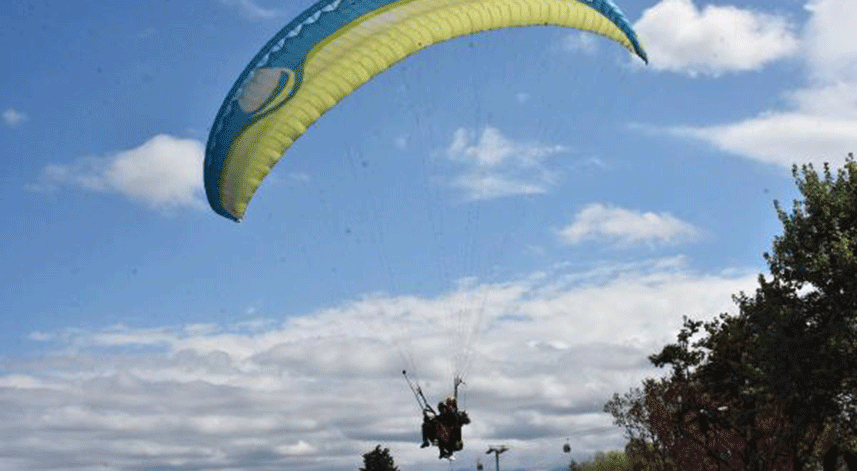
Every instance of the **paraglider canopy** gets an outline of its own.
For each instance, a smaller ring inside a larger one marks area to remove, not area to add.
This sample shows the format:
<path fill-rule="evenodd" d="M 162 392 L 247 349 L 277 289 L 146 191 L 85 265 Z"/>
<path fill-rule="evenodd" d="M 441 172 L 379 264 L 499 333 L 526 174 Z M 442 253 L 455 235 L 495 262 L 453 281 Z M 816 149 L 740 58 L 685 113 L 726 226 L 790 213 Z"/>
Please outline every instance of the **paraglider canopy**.
<path fill-rule="evenodd" d="M 439 42 L 483 31 L 519 26 L 552 25 L 578 29 L 609 37 L 646 61 L 646 55 L 626 17 L 611 0 L 408 0 L 320 0 L 289 23 L 262 48 L 239 76 L 220 108 L 208 139 L 204 167 L 205 188 L 209 203 L 215 212 L 234 221 L 241 220 L 254 193 L 273 166 L 300 135 L 325 112 L 364 83 L 409 55 Z"/>

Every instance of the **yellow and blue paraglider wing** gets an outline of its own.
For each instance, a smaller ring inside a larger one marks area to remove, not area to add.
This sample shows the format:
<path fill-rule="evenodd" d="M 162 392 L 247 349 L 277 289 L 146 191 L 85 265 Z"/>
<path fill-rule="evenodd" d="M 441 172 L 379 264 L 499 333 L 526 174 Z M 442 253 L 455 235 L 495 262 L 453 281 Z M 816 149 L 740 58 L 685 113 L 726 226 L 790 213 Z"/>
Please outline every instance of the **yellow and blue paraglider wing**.
<path fill-rule="evenodd" d="M 242 218 L 252 196 L 270 170 L 298 137 L 327 110 L 374 76 L 411 54 L 441 41 L 482 31 L 519 26 L 548 25 L 564 26 L 600 34 L 618 42 L 645 61 L 646 56 L 626 18 L 611 0 L 321 0 L 288 24 L 257 54 L 232 87 L 217 115 L 207 144 L 204 168 L 206 193 L 211 207 L 219 214 L 237 221 Z"/>

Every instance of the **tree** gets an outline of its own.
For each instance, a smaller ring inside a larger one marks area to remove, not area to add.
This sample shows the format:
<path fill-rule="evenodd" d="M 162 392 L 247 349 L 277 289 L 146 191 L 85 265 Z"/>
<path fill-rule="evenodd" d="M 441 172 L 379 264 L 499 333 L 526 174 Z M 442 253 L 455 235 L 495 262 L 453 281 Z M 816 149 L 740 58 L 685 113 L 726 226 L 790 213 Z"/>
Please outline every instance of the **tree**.
<path fill-rule="evenodd" d="M 715 395 L 702 383 L 699 372 L 705 355 L 690 339 L 700 330 L 702 322 L 685 319 L 678 343 L 665 346 L 660 353 L 648 358 L 657 366 L 673 365 L 672 374 L 666 378 L 645 380 L 642 389 L 634 389 L 623 397 L 616 395 L 606 404 L 604 410 L 612 415 L 616 424 L 625 428 L 628 441 L 625 450 L 631 469 L 659 471 L 692 469 L 699 470 L 712 470 L 747 469 L 741 455 L 734 452 L 746 448 L 744 433 L 726 420 L 725 413 L 729 406 L 722 396 Z"/>
<path fill-rule="evenodd" d="M 647 469 L 726 469 L 790 469 L 798 471 L 824 463 L 834 463 L 840 453 L 846 461 L 855 459 L 851 453 L 857 440 L 857 352 L 857 167 L 851 154 L 835 178 L 826 164 L 821 176 L 809 165 L 793 169 L 793 176 L 805 200 L 795 201 L 792 213 L 773 203 L 785 231 L 774 240 L 772 253 L 763 254 L 772 276 L 759 276 L 759 286 L 753 295 L 741 293 L 733 297 L 740 312 L 734 316 L 723 314 L 708 323 L 686 319 L 677 341 L 649 359 L 657 367 L 672 366 L 672 375 L 659 381 L 647 380 L 643 388 L 623 397 L 616 395 L 604 407 L 627 432 L 629 460 Z M 689 340 L 701 333 L 697 342 Z"/>
<path fill-rule="evenodd" d="M 398 468 L 394 465 L 394 461 L 387 448 L 382 449 L 380 443 L 375 449 L 363 455 L 364 463 L 364 467 L 359 469 L 362 471 L 398 471 Z"/>
<path fill-rule="evenodd" d="M 849 412 L 855 408 L 854 390 L 857 385 L 857 365 L 853 360 L 857 351 L 857 203 L 857 164 L 850 153 L 844 167 L 834 176 L 826 163 L 821 176 L 809 165 L 793 168 L 793 175 L 804 200 L 794 202 L 793 212 L 788 213 L 775 201 L 775 207 L 784 229 L 783 235 L 775 238 L 772 253 L 764 255 L 771 273 L 770 281 L 760 276 L 760 286 L 753 297 L 739 296 L 739 305 L 758 341 L 754 362 L 760 373 L 760 385 L 770 401 L 789 419 L 779 432 L 778 442 L 771 452 L 790 455 L 794 471 L 819 462 L 818 444 L 824 439 L 843 444 L 857 432 L 854 414 Z M 836 429 L 832 437 L 826 431 Z"/>
<path fill-rule="evenodd" d="M 659 426 L 667 408 L 662 399 L 664 395 L 660 393 L 666 382 L 648 379 L 644 381 L 643 388 L 634 388 L 623 396 L 616 394 L 604 407 L 604 411 L 612 415 L 616 425 L 625 428 L 625 433 L 628 440 L 625 450 L 630 462 L 632 469 L 664 471 L 670 469 L 664 459 L 668 448 L 669 434 L 663 434 L 664 427 Z"/>

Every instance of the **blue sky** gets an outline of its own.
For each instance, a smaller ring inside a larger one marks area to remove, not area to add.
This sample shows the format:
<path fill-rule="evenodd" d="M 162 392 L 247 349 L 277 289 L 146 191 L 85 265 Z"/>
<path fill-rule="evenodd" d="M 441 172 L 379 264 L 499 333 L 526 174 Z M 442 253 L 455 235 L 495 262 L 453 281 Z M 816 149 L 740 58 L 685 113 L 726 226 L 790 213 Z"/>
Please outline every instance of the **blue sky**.
<path fill-rule="evenodd" d="M 451 41 L 420 52 L 373 79 L 326 114 L 291 148 L 256 194 L 242 223 L 233 223 L 210 212 L 202 192 L 202 158 L 209 127 L 227 90 L 257 49 L 312 2 L 229 0 L 113 2 L 11 0 L 0 17 L 0 59 L 8 66 L 0 78 L 0 196 L 8 215 L 0 230 L 0 402 L 0 469 L 67 469 L 354 469 L 377 442 L 390 447 L 402 470 L 449 467 L 415 444 L 420 418 L 398 370 L 415 368 L 432 399 L 448 394 L 454 366 L 467 366 L 467 404 L 473 418 L 459 463 L 471 465 L 489 444 L 504 442 L 513 449 L 503 457 L 514 470 L 560 466 L 566 436 L 577 458 L 622 446 L 622 434 L 600 410 L 603 402 L 654 374 L 644 358 L 674 336 L 683 316 L 709 317 L 732 308 L 729 295 L 752 288 L 772 238 L 780 229 L 771 201 L 797 198 L 789 170 L 793 163 L 841 163 L 857 146 L 857 48 L 846 25 L 857 22 L 857 8 L 851 0 L 759 1 L 624 0 L 619 2 L 648 50 L 648 67 L 611 42 L 558 28 L 504 30 Z"/>

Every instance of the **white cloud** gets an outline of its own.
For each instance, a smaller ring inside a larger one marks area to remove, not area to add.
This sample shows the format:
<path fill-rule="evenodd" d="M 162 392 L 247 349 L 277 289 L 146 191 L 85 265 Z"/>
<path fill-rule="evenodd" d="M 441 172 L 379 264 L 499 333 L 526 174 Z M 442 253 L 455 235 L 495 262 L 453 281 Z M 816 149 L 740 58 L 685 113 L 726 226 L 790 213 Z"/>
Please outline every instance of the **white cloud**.
<path fill-rule="evenodd" d="M 562 42 L 562 48 L 569 51 L 580 52 L 589 55 L 594 54 L 598 49 L 595 37 L 593 35 L 586 33 L 574 33 L 566 36 Z"/>
<path fill-rule="evenodd" d="M 667 213 L 641 212 L 594 203 L 579 211 L 573 222 L 560 231 L 561 238 L 568 244 L 577 244 L 587 240 L 603 238 L 610 242 L 623 246 L 643 244 L 673 244 L 698 238 L 701 233 L 696 227 Z"/>
<path fill-rule="evenodd" d="M 634 26 L 639 35 L 650 58 L 650 66 L 656 70 L 666 70 L 695 76 L 700 74 L 715 76 L 730 72 L 757 70 L 772 61 L 795 54 L 798 49 L 798 41 L 792 25 L 783 17 L 730 6 L 707 5 L 700 10 L 691 0 L 663 0 L 656 5 L 646 10 Z"/>
<path fill-rule="evenodd" d="M 316 453 L 317 449 L 303 440 L 299 440 L 296 444 L 287 444 L 278 446 L 276 450 L 282 454 L 287 456 L 298 455 L 308 455 Z"/>
<path fill-rule="evenodd" d="M 395 147 L 399 150 L 404 151 L 408 149 L 409 140 L 409 136 L 407 135 L 401 135 L 396 138 L 394 142 Z"/>
<path fill-rule="evenodd" d="M 12 108 L 7 108 L 2 114 L 3 121 L 6 125 L 10 127 L 14 127 L 21 124 L 29 119 L 27 115 L 19 111 Z"/>
<path fill-rule="evenodd" d="M 242 13 L 247 17 L 255 20 L 259 19 L 263 20 L 276 18 L 282 16 L 282 12 L 275 9 L 261 7 L 254 0 L 221 0 L 223 4 L 236 6 L 241 9 Z"/>
<path fill-rule="evenodd" d="M 622 447 L 622 433 L 600 409 L 614 392 L 622 392 L 658 371 L 649 367 L 646 357 L 675 336 L 684 314 L 706 317 L 734 309 L 729 295 L 755 286 L 754 272 L 702 274 L 689 271 L 678 258 L 614 265 L 599 265 L 586 272 L 547 271 L 504 283 L 482 284 L 473 279 L 435 297 L 373 295 L 294 318 L 262 330 L 183 326 L 141 330 L 117 326 L 100 331 L 73 330 L 35 337 L 57 343 L 58 351 L 38 358 L 7 360 L 0 378 L 0 435 L 0 464 L 15 463 L 14 469 L 116 470 L 159 469 L 237 469 L 354 470 L 362 464 L 361 455 L 380 443 L 389 448 L 402 471 L 416 470 L 437 463 L 436 452 L 418 448 L 420 416 L 399 371 L 406 365 L 421 378 L 425 393 L 434 402 L 449 392 L 458 320 L 480 327 L 462 400 L 474 422 L 464 429 L 465 449 L 458 455 L 461 462 L 475 462 L 489 444 L 501 441 L 515 448 L 505 461 L 512 469 L 542 463 L 545 469 L 564 465 L 557 449 L 570 436 L 576 453 Z M 416 372 L 406 358 L 417 358 Z"/>
<path fill-rule="evenodd" d="M 20 374 L 12 374 L 4 376 L 0 376 L 0 389 L 9 388 L 21 390 L 46 388 L 49 387 L 45 382 L 31 376 Z"/>
<path fill-rule="evenodd" d="M 569 151 L 566 147 L 559 145 L 543 145 L 536 143 L 516 143 L 503 136 L 498 129 L 488 126 L 482 130 L 477 141 L 476 133 L 460 127 L 454 134 L 452 142 L 447 150 L 447 155 L 454 160 L 472 162 L 483 168 L 496 168 L 506 165 L 513 165 L 518 167 L 529 168 L 538 166 L 546 158 L 555 154 Z"/>
<path fill-rule="evenodd" d="M 805 51 L 813 78 L 823 83 L 831 83 L 844 82 L 853 85 L 857 80 L 857 43 L 854 39 L 853 25 L 857 22 L 857 2 L 850 0 L 810 0 L 806 6 L 812 15 L 804 33 Z"/>
<path fill-rule="evenodd" d="M 857 120 L 801 111 L 793 112 L 770 112 L 738 122 L 721 125 L 698 127 L 674 127 L 669 130 L 676 135 L 695 138 L 712 144 L 722 150 L 766 163 L 774 164 L 789 168 L 794 164 L 811 162 L 817 164 L 843 161 L 848 152 L 853 152 L 857 147 Z"/>
<path fill-rule="evenodd" d="M 94 191 L 115 192 L 154 208 L 191 207 L 203 208 L 204 204 L 201 198 L 202 188 L 202 169 L 204 157 L 204 145 L 197 140 L 176 138 L 168 135 L 157 135 L 138 147 L 122 151 L 105 158 L 82 158 L 71 164 L 54 164 L 46 166 L 43 170 L 38 183 L 27 187 L 34 190 L 52 189 L 60 185 L 68 185 Z"/>
<path fill-rule="evenodd" d="M 549 179 L 545 178 L 540 181 L 531 181 L 513 178 L 498 174 L 492 174 L 485 172 L 479 172 L 458 176 L 453 181 L 453 185 L 466 190 L 468 194 L 468 198 L 474 200 L 482 200 L 515 195 L 528 195 L 545 193 L 550 183 Z"/>
<path fill-rule="evenodd" d="M 846 155 L 857 150 L 857 56 L 857 44 L 852 38 L 851 25 L 857 23 L 857 2 L 849 0 L 811 0 L 806 7 L 812 14 L 801 36 L 800 51 L 807 67 L 807 86 L 782 93 L 788 105 L 780 109 L 764 111 L 752 117 L 729 123 L 705 126 L 675 126 L 668 129 L 672 134 L 704 141 L 721 150 L 748 158 L 789 168 L 795 164 L 828 162 L 835 164 L 843 162 Z"/>
<path fill-rule="evenodd" d="M 456 129 L 451 143 L 446 150 L 446 157 L 463 167 L 463 172 L 452 180 L 452 185 L 465 190 L 469 199 L 479 200 L 513 195 L 545 193 L 555 182 L 558 174 L 545 166 L 545 160 L 550 156 L 570 152 L 567 147 L 560 145 L 546 145 L 535 142 L 515 142 L 502 135 L 498 129 L 487 126 L 479 133 L 463 128 Z"/>
<path fill-rule="evenodd" d="M 294 183 L 298 183 L 303 184 L 310 182 L 311 178 L 308 173 L 302 172 L 292 172 L 288 174 L 288 179 Z"/>

